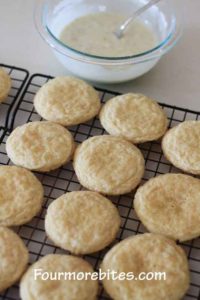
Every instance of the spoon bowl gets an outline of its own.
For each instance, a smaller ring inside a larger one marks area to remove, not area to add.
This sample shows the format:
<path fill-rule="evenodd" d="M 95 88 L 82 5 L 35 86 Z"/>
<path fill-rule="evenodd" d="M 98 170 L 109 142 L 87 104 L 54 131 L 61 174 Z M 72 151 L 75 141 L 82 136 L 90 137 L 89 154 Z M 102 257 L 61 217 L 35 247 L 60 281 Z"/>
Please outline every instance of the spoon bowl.
<path fill-rule="evenodd" d="M 126 30 L 131 23 L 143 13 L 152 6 L 156 4 L 162 0 L 150 0 L 148 3 L 138 9 L 127 19 L 115 30 L 117 31 L 114 31 L 115 36 L 119 39 L 122 38 Z"/>
<path fill-rule="evenodd" d="M 127 81 L 138 77 L 144 74 L 153 68 L 162 57 L 166 53 L 176 44 L 181 35 L 182 27 L 180 12 L 174 5 L 175 0 L 162 0 L 158 5 L 154 5 L 140 15 L 139 20 L 151 28 L 157 37 L 157 45 L 153 48 L 136 55 L 119 57 L 108 57 L 93 55 L 79 51 L 61 42 L 59 36 L 63 29 L 74 20 L 84 15 L 103 12 L 121 14 L 126 17 L 130 16 L 130 12 L 138 9 L 146 4 L 147 0 L 64 0 L 41 0 L 36 2 L 35 21 L 38 32 L 54 53 L 56 57 L 63 65 L 68 70 L 77 76 L 93 82 L 108 83 L 115 83 Z"/>

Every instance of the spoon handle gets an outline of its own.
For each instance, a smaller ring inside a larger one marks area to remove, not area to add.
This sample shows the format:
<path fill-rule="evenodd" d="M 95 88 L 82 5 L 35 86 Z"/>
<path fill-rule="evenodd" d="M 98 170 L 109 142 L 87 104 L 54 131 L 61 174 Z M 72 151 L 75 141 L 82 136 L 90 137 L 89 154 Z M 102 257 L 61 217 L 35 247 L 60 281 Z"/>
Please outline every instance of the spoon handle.
<path fill-rule="evenodd" d="M 153 5 L 161 1 L 162 0 L 150 0 L 148 3 L 140 8 L 130 17 L 124 22 L 120 25 L 118 30 L 114 33 L 116 34 L 118 38 L 121 38 L 124 32 L 130 23 L 136 18 L 149 8 Z"/>

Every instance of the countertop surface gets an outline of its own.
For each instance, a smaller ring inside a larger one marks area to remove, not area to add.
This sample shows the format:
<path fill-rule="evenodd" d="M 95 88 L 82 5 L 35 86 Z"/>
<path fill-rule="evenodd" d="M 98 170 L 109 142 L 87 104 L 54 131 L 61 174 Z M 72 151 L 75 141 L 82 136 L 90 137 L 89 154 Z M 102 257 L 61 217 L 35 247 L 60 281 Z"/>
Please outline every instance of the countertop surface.
<path fill-rule="evenodd" d="M 200 111 L 200 20 L 199 16 L 200 8 L 200 0 L 182 0 L 186 14 L 184 22 L 184 32 L 183 36 L 177 45 L 172 51 L 165 55 L 155 68 L 147 74 L 140 78 L 126 83 L 113 85 L 102 85 L 106 88 L 121 92 L 137 92 L 144 93 L 156 99 L 161 102 Z M 40 0 L 0 0 L 0 62 L 28 69 L 30 73 L 42 73 L 55 76 L 58 75 L 68 74 L 67 70 L 59 63 L 47 45 L 40 37 L 35 28 L 33 16 L 34 8 L 35 3 Z"/>

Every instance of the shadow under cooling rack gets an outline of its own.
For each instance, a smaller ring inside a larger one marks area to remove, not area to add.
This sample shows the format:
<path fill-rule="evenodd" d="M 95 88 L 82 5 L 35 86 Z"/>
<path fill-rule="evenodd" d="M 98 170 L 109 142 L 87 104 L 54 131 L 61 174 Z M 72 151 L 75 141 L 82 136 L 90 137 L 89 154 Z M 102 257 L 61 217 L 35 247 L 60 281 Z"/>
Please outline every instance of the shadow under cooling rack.
<path fill-rule="evenodd" d="M 55 247 L 47 237 L 44 230 L 44 218 L 47 208 L 52 201 L 67 191 L 73 191 L 82 189 L 76 177 L 71 162 L 55 171 L 43 174 L 37 173 L 36 174 L 43 184 L 45 192 L 45 199 L 42 211 L 29 223 L 15 229 L 23 239 L 29 249 L 30 255 L 30 264 L 49 253 L 67 253 L 56 247 Z M 23 92 L 20 100 L 14 110 L 11 126 L 15 127 L 24 123 L 38 120 L 42 120 L 33 107 L 33 98 L 38 89 L 52 77 L 35 73 L 29 80 Z M 125 195 L 117 197 L 109 197 L 118 208 L 122 220 L 122 224 L 115 243 L 129 236 L 145 232 L 144 228 L 136 216 L 132 205 L 134 193 Z M 139 146 L 145 158 L 146 166 L 143 182 L 157 175 L 169 172 L 177 172 L 177 170 L 165 159 L 161 150 L 160 141 L 145 143 Z M 180 245 L 185 249 L 189 261 L 191 276 L 191 283 L 190 290 L 183 300 L 200 300 L 200 238 Z M 106 133 L 101 126 L 98 117 L 94 119 L 86 123 L 71 127 L 70 129 L 77 143 L 81 142 L 92 136 Z M 192 111 L 161 104 L 163 108 L 168 116 L 171 127 L 185 120 L 199 120 L 200 114 Z M 92 264 L 97 271 L 104 255 L 112 245 L 104 250 L 91 255 L 84 256 L 84 258 Z M 15 285 L 0 295 L 0 299 L 14 300 L 19 299 L 18 286 Z M 5 151 L 5 146 L 6 140 L 9 134 L 9 130 L 4 134 L 2 143 L 0 145 L 0 163 L 4 165 L 9 165 L 10 163 Z M 114 92 L 98 89 L 103 102 L 119 94 Z M 105 293 L 101 287 L 99 293 L 98 299 L 105 300 L 110 299 Z"/>

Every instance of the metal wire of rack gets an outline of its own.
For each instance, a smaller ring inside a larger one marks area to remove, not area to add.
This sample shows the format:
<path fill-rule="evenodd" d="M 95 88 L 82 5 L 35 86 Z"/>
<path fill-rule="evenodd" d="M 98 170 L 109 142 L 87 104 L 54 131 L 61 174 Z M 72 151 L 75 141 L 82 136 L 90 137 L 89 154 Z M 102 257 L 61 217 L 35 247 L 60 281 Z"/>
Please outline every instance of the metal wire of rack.
<path fill-rule="evenodd" d="M 45 199 L 42 211 L 29 223 L 15 229 L 23 239 L 29 249 L 30 257 L 30 264 L 49 253 L 66 253 L 66 252 L 54 246 L 52 242 L 47 237 L 44 230 L 44 218 L 48 205 L 56 198 L 68 191 L 78 190 L 82 189 L 76 177 L 71 164 L 68 164 L 50 173 L 43 174 L 37 173 L 36 174 L 43 184 L 45 191 Z M 24 123 L 38 120 L 42 120 L 33 107 L 33 98 L 38 89 L 52 77 L 40 74 L 35 74 L 30 78 L 18 103 L 14 110 L 11 122 L 11 127 L 4 131 L 2 142 L 0 145 L 0 164 L 6 165 L 11 164 L 6 154 L 5 147 L 6 140 L 9 134 L 11 129 Z M 115 243 L 131 235 L 145 232 L 145 229 L 137 218 L 132 207 L 132 201 L 134 193 L 117 197 L 109 197 L 118 208 L 122 219 L 122 224 Z M 148 143 L 144 143 L 139 146 L 145 158 L 146 164 L 146 169 L 143 180 L 144 181 L 157 175 L 169 172 L 177 172 L 178 170 L 171 165 L 163 156 L 159 141 Z M 191 276 L 191 284 L 190 289 L 183 300 L 200 300 L 200 238 L 180 245 L 185 249 L 189 260 Z M 74 136 L 76 142 L 79 143 L 92 136 L 96 135 L 100 135 L 105 133 L 99 122 L 98 118 L 96 118 L 86 123 L 71 127 L 70 130 Z M 161 104 L 168 116 L 171 127 L 185 120 L 200 120 L 200 113 L 164 104 Z M 97 271 L 105 253 L 112 245 L 104 250 L 94 254 L 84 256 L 94 267 Z M 0 299 L 12 300 L 19 299 L 18 286 L 15 285 L 0 295 Z M 102 103 L 114 96 L 118 95 L 118 93 L 101 89 L 97 89 L 100 94 Z M 100 287 L 98 299 L 105 300 L 111 299 L 106 294 L 101 286 Z"/>
<path fill-rule="evenodd" d="M 7 98 L 4 102 L 0 103 L 0 125 L 1 127 L 6 129 L 10 128 L 10 126 L 9 122 L 12 118 L 12 111 L 16 104 L 19 96 L 20 95 L 27 80 L 29 75 L 29 73 L 27 70 L 13 66 L 7 65 L 0 63 L 0 68 L 3 68 L 9 75 L 11 77 L 12 83 L 11 89 Z"/>

